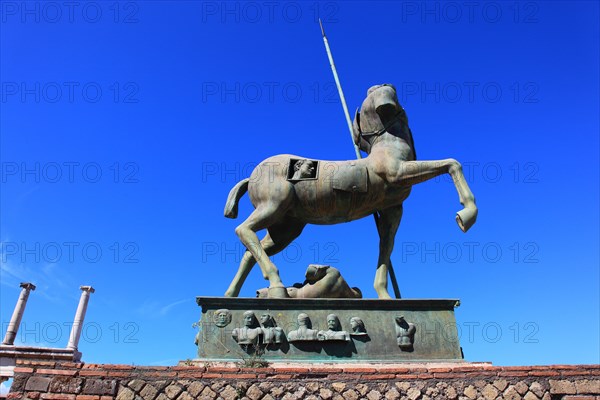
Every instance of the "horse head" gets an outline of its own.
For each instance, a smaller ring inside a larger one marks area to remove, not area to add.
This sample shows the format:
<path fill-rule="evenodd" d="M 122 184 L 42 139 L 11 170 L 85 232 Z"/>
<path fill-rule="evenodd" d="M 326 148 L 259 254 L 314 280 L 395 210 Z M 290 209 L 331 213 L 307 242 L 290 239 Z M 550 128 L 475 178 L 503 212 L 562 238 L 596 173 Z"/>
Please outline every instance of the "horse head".
<path fill-rule="evenodd" d="M 373 86 L 368 89 L 366 98 L 363 102 L 359 113 L 358 109 L 353 124 L 353 137 L 354 141 L 363 152 L 370 153 L 371 146 L 376 138 L 392 128 L 392 126 L 398 122 L 402 123 L 402 129 L 408 126 L 406 114 L 398 100 L 396 90 L 394 86 L 390 84 L 383 84 Z"/>

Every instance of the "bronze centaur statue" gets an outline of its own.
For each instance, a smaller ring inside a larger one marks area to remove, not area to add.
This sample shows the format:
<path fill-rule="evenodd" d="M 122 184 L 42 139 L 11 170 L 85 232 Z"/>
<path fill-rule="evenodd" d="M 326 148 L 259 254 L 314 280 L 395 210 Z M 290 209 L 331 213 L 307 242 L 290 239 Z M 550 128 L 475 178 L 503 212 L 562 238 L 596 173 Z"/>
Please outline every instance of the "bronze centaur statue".
<path fill-rule="evenodd" d="M 371 87 L 353 124 L 354 141 L 369 155 L 363 159 L 347 161 L 325 161 L 308 159 L 292 155 L 277 155 L 264 160 L 253 171 L 250 177 L 237 183 L 229 194 L 224 213 L 229 218 L 237 218 L 239 200 L 247 191 L 256 210 L 234 230 L 246 249 L 238 270 L 225 295 L 236 298 L 252 266 L 257 262 L 265 279 L 269 280 L 269 297 L 288 297 L 287 292 L 280 278 L 278 269 L 268 257 L 281 251 L 300 235 L 306 224 L 328 225 L 352 221 L 379 212 L 378 230 L 380 238 L 379 255 L 374 285 L 379 298 L 388 300 L 387 276 L 396 233 L 403 213 L 403 202 L 409 196 L 412 186 L 446 173 L 450 174 L 457 190 L 460 202 L 465 207 L 456 214 L 456 221 L 464 233 L 475 223 L 478 212 L 474 197 L 465 180 L 460 163 L 453 159 L 430 161 L 416 161 L 413 138 L 405 112 L 399 104 L 394 86 L 385 84 Z M 265 237 L 259 241 L 256 232 L 267 229 Z"/>

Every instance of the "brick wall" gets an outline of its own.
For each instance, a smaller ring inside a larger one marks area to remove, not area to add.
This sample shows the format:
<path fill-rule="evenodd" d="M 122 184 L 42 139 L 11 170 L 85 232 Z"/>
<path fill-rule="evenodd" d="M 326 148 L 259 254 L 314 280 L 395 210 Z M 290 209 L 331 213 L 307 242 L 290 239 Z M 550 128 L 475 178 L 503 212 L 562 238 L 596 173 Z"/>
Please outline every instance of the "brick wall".
<path fill-rule="evenodd" d="M 341 365 L 330 366 L 274 365 L 263 368 L 243 368 L 233 365 L 204 365 L 161 367 L 53 362 L 18 361 L 9 399 L 124 400 L 247 399 L 253 400 L 290 399 L 350 399 L 389 400 L 398 399 L 425 400 L 429 399 L 490 400 L 502 399 L 549 400 L 600 400 L 600 367 L 596 365 L 570 365 L 515 367 L 496 367 L 484 364 L 443 365 L 439 364 L 369 366 L 365 365 Z"/>

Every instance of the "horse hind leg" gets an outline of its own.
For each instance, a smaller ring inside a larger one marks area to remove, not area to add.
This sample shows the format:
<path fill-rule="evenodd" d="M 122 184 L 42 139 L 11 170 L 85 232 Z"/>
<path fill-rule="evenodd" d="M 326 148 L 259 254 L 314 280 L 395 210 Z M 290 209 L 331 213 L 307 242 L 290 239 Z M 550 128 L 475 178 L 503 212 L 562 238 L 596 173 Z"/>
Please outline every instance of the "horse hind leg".
<path fill-rule="evenodd" d="M 274 255 L 280 252 L 284 249 L 296 238 L 300 235 L 305 225 L 304 223 L 293 221 L 288 221 L 269 228 L 267 233 L 260 243 L 262 247 L 269 257 Z M 237 297 L 249 273 L 257 262 L 250 251 L 246 251 L 241 261 L 237 273 L 224 296 L 229 297 Z M 269 278 L 265 275 L 265 279 Z"/>
<path fill-rule="evenodd" d="M 256 234 L 257 231 L 267 228 L 278 223 L 287 210 L 287 208 L 280 204 L 276 206 L 272 203 L 265 207 L 257 207 L 245 222 L 237 227 L 235 231 L 241 241 L 259 265 L 263 274 L 270 282 L 269 289 L 269 293 L 270 297 L 288 297 L 287 292 L 280 278 L 278 269 L 271 261 L 265 250 L 262 246 Z M 242 273 L 247 274 L 244 270 Z"/>
<path fill-rule="evenodd" d="M 244 253 L 237 272 L 229 287 L 225 293 L 225 297 L 238 297 L 241 289 L 248 275 L 256 263 L 256 261 L 252 253 L 247 250 Z M 269 251 L 271 247 L 274 244 L 268 233 L 261 241 L 260 244 L 269 256 L 273 254 Z M 266 275 L 264 279 L 267 279 Z"/>

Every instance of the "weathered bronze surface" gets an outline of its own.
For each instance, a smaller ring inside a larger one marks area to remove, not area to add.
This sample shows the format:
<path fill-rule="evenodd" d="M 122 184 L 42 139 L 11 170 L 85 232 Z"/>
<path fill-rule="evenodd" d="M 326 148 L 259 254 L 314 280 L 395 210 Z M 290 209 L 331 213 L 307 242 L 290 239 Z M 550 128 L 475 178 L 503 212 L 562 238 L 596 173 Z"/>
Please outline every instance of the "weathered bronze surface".
<path fill-rule="evenodd" d="M 412 186 L 443 174 L 451 175 L 463 208 L 456 214 L 456 222 L 465 233 L 475 222 L 478 213 L 474 197 L 464 177 L 460 163 L 453 159 L 430 161 L 416 161 L 413 139 L 406 114 L 398 101 L 395 87 L 387 84 L 371 87 L 354 122 L 353 139 L 368 156 L 360 160 L 344 161 L 332 161 L 314 160 L 292 155 L 277 155 L 264 160 L 255 168 L 250 177 L 236 184 L 229 194 L 224 213 L 226 217 L 237 218 L 239 199 L 247 192 L 255 209 L 247 219 L 236 228 L 236 233 L 247 250 L 239 266 L 238 271 L 225 294 L 229 297 L 236 297 L 252 267 L 258 262 L 265 279 L 269 279 L 268 298 L 290 297 L 280 278 L 278 269 L 268 257 L 281 251 L 299 235 L 307 224 L 334 224 L 356 220 L 378 212 L 377 226 L 381 242 L 374 284 L 378 298 L 390 299 L 387 289 L 388 270 L 395 237 L 402 215 L 402 203 L 410 194 Z M 267 235 L 259 241 L 256 232 L 267 229 Z"/>
<path fill-rule="evenodd" d="M 258 356 L 270 361 L 319 362 L 373 362 L 430 361 L 440 360 L 461 361 L 462 355 L 458 338 L 454 310 L 459 301 L 450 299 L 434 300 L 318 299 L 267 299 L 198 297 L 197 302 L 202 309 L 197 340 L 199 359 L 209 361 L 240 361 L 250 356 Z M 218 317 L 224 309 L 231 315 L 231 323 L 221 327 L 216 324 L 223 319 Z"/>

